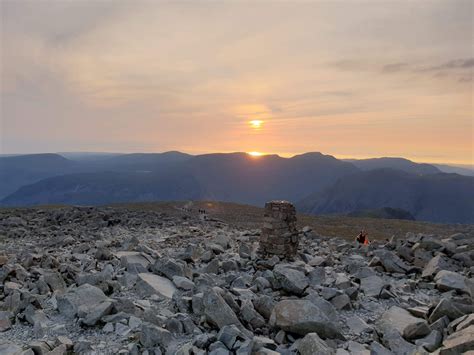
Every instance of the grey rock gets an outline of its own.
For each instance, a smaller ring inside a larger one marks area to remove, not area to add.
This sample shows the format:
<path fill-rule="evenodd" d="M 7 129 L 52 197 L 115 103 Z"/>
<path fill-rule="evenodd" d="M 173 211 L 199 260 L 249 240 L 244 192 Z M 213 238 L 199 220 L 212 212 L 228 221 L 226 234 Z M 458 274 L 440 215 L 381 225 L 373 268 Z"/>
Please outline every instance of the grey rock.
<path fill-rule="evenodd" d="M 404 332 L 403 335 L 405 339 L 410 340 L 417 339 L 424 336 L 430 332 L 430 329 L 426 321 L 424 321 L 412 325 L 407 327 Z"/>
<path fill-rule="evenodd" d="M 336 275 L 335 286 L 340 289 L 346 289 L 350 287 L 351 286 L 351 282 L 349 278 L 344 274 L 342 273 L 340 273 Z"/>
<path fill-rule="evenodd" d="M 431 259 L 425 267 L 422 273 L 422 277 L 426 278 L 430 278 L 437 274 L 439 271 L 444 270 L 449 270 L 454 271 L 454 267 L 453 267 L 452 263 L 450 263 L 448 258 L 441 254 L 437 255 Z"/>
<path fill-rule="evenodd" d="M 57 304 L 59 312 L 69 318 L 75 317 L 76 315 L 81 318 L 86 318 L 95 314 L 98 310 L 97 308 L 103 309 L 103 306 L 110 307 L 110 301 L 106 295 L 98 288 L 88 284 L 84 284 L 75 289 L 69 291 L 64 294 L 57 296 Z"/>
<path fill-rule="evenodd" d="M 120 251 L 113 254 L 120 259 L 122 267 L 126 268 L 128 272 L 137 273 L 141 273 L 146 272 L 153 261 L 153 258 L 145 254 L 135 251 Z"/>
<path fill-rule="evenodd" d="M 387 272 L 396 273 L 406 273 L 411 268 L 394 253 L 387 250 L 377 250 L 374 254 L 379 258 L 384 268 Z"/>
<path fill-rule="evenodd" d="M 360 287 L 366 296 L 371 297 L 379 297 L 381 291 L 387 284 L 381 277 L 374 275 L 361 279 L 361 285 Z"/>
<path fill-rule="evenodd" d="M 457 324 L 455 330 L 458 331 L 468 327 L 469 326 L 474 324 L 474 313 L 472 314 L 467 315 L 463 317 L 462 317 L 461 321 Z"/>
<path fill-rule="evenodd" d="M 271 339 L 267 337 L 261 336 L 254 336 L 252 339 L 252 346 L 251 351 L 256 352 L 263 348 L 265 348 L 271 350 L 276 350 L 278 346 L 277 345 L 274 340 Z"/>
<path fill-rule="evenodd" d="M 43 271 L 43 276 L 44 280 L 48 286 L 49 286 L 52 291 L 61 291 L 66 289 L 66 284 L 64 280 L 61 275 L 57 272 L 53 271 L 45 271 L 44 273 Z"/>
<path fill-rule="evenodd" d="M 322 285 L 325 281 L 326 276 L 325 271 L 323 267 L 316 267 L 308 273 L 309 280 L 309 284 L 313 286 L 315 286 Z"/>
<path fill-rule="evenodd" d="M 442 342 L 443 338 L 442 333 L 436 330 L 433 330 L 425 337 L 421 339 L 416 340 L 415 343 L 417 346 L 421 346 L 428 351 L 432 352 L 439 348 Z"/>
<path fill-rule="evenodd" d="M 436 330 L 442 334 L 444 333 L 446 327 L 448 326 L 449 322 L 450 322 L 448 317 L 447 316 L 443 316 L 441 317 L 429 325 L 431 330 Z"/>
<path fill-rule="evenodd" d="M 458 332 L 456 332 L 448 336 L 443 342 L 443 346 L 438 353 L 441 355 L 452 355 L 461 354 L 470 351 L 474 350 L 474 324 Z"/>
<path fill-rule="evenodd" d="M 326 300 L 330 300 L 337 295 L 340 294 L 339 290 L 338 290 L 334 288 L 327 287 L 323 287 L 320 292 L 322 297 Z"/>
<path fill-rule="evenodd" d="M 409 340 L 425 336 L 430 332 L 427 322 L 423 319 L 412 316 L 409 312 L 402 308 L 393 305 L 391 308 L 382 314 L 376 323 L 377 330 L 382 332 L 385 336 L 385 333 L 391 333 L 392 329 L 396 331 L 406 339 Z"/>
<path fill-rule="evenodd" d="M 173 276 L 172 280 L 175 286 L 180 289 L 187 290 L 192 290 L 195 286 L 194 282 L 193 282 L 189 279 L 185 277 L 179 276 Z"/>
<path fill-rule="evenodd" d="M 321 297 L 316 294 L 312 293 L 309 294 L 309 295 L 304 298 L 309 300 L 325 313 L 325 314 L 331 321 L 336 322 L 339 320 L 338 312 L 337 311 L 333 304 Z"/>
<path fill-rule="evenodd" d="M 308 279 L 303 272 L 296 270 L 292 269 L 285 265 L 278 265 L 274 268 L 273 272 L 276 279 L 280 284 L 282 289 L 289 293 L 301 295 L 309 284 Z"/>
<path fill-rule="evenodd" d="M 330 355 L 335 353 L 334 349 L 328 346 L 326 342 L 319 337 L 317 333 L 309 333 L 298 343 L 298 350 L 301 355 Z"/>
<path fill-rule="evenodd" d="M 239 270 L 239 266 L 237 262 L 234 260 L 224 260 L 221 265 L 224 273 L 232 271 L 237 271 Z"/>
<path fill-rule="evenodd" d="M 154 274 L 148 273 L 139 273 L 138 276 L 138 280 L 136 286 L 135 286 L 138 293 L 144 296 L 150 296 L 154 294 L 166 298 L 171 299 L 176 291 L 176 288 L 172 282 L 168 279 Z"/>
<path fill-rule="evenodd" d="M 256 311 L 251 301 L 249 300 L 243 300 L 242 303 L 240 311 L 240 315 L 242 320 L 247 323 L 251 325 L 253 329 L 259 328 L 264 326 L 266 323 L 265 319 Z"/>
<path fill-rule="evenodd" d="M 5 311 L 0 311 L 0 333 L 5 331 L 11 328 L 12 324 L 11 322 L 11 318 L 13 318 L 13 314 L 11 312 Z"/>
<path fill-rule="evenodd" d="M 82 320 L 83 324 L 91 326 L 95 325 L 103 316 L 107 315 L 111 312 L 113 305 L 113 303 L 109 301 L 102 301 L 104 302 L 97 303 L 89 308 L 84 316 L 84 319 Z"/>
<path fill-rule="evenodd" d="M 241 326 L 241 323 L 232 309 L 214 289 L 210 289 L 204 294 L 203 301 L 204 314 L 209 321 L 214 324 L 220 329 L 226 325 L 234 325 Z"/>
<path fill-rule="evenodd" d="M 333 322 L 332 323 L 322 310 L 321 310 L 309 300 L 283 300 L 276 304 L 270 318 L 270 324 L 275 327 L 291 332 L 302 335 L 306 335 L 308 333 L 315 332 L 319 335 L 325 338 L 329 338 L 344 339 L 340 331 Z"/>
<path fill-rule="evenodd" d="M 213 274 L 217 274 L 219 273 L 220 263 L 218 259 L 212 259 L 207 265 L 204 270 L 206 273 Z"/>
<path fill-rule="evenodd" d="M 224 354 L 220 352 L 216 352 L 214 351 L 218 351 L 220 349 L 223 351 L 227 351 L 226 355 L 227 354 L 231 354 L 230 353 L 227 348 L 223 343 L 219 341 L 215 341 L 214 343 L 210 344 L 209 349 L 209 354 L 215 352 L 217 354 Z"/>
<path fill-rule="evenodd" d="M 351 330 L 352 333 L 358 335 L 364 332 L 369 332 L 373 330 L 373 328 L 367 324 L 364 320 L 359 317 L 355 315 L 351 317 L 350 317 L 346 320 L 346 324 L 348 325 Z"/>
<path fill-rule="evenodd" d="M 349 353 L 351 354 L 364 355 L 371 355 L 371 352 L 366 345 L 353 341 L 349 341 L 347 345 Z"/>
<path fill-rule="evenodd" d="M 434 279 L 436 283 L 437 288 L 442 291 L 457 290 L 455 291 L 464 292 L 470 294 L 470 289 L 468 284 L 469 280 L 465 277 L 458 273 L 446 270 L 440 270 L 436 275 Z"/>
<path fill-rule="evenodd" d="M 221 348 L 217 348 L 217 349 L 210 350 L 208 354 L 211 355 L 230 355 L 231 353 L 226 349 Z"/>
<path fill-rule="evenodd" d="M 432 312 L 429 317 L 429 322 L 432 323 L 436 322 L 439 319 L 446 316 L 451 320 L 461 317 L 464 313 L 450 300 L 443 298 L 437 305 Z"/>
<path fill-rule="evenodd" d="M 180 276 L 184 277 L 189 276 L 189 272 L 187 270 L 185 263 L 181 263 L 175 260 L 167 258 L 159 258 L 155 263 L 152 268 L 153 272 L 166 277 L 171 280 L 173 279 L 173 276 Z"/>
<path fill-rule="evenodd" d="M 411 343 L 407 341 L 402 337 L 398 331 L 392 328 L 384 330 L 382 340 L 383 344 L 389 348 L 393 354 L 397 355 L 401 355 L 412 354 L 416 350 L 416 346 Z"/>
<path fill-rule="evenodd" d="M 217 335 L 217 340 L 224 344 L 230 351 L 233 347 L 238 338 L 241 339 L 245 339 L 245 338 L 241 331 L 234 325 L 226 325 L 222 327 Z"/>
<path fill-rule="evenodd" d="M 127 336 L 131 331 L 131 328 L 126 325 L 121 323 L 117 323 L 115 326 L 115 332 L 118 336 L 123 337 Z"/>
<path fill-rule="evenodd" d="M 161 346 L 165 348 L 170 344 L 173 339 L 172 334 L 167 330 L 152 324 L 146 322 L 142 324 L 140 335 L 140 341 L 143 346 L 148 347 Z"/>
<path fill-rule="evenodd" d="M 371 355 L 393 355 L 393 353 L 382 345 L 376 341 L 373 341 L 370 346 Z"/>
<path fill-rule="evenodd" d="M 332 298 L 330 302 L 334 305 L 335 308 L 339 310 L 346 309 L 350 309 L 351 307 L 351 302 L 349 296 L 346 294 L 344 293 Z"/>
<path fill-rule="evenodd" d="M 261 295 L 252 301 L 255 308 L 264 318 L 268 320 L 270 317 L 273 309 L 276 303 L 275 302 L 270 296 L 266 295 Z"/>

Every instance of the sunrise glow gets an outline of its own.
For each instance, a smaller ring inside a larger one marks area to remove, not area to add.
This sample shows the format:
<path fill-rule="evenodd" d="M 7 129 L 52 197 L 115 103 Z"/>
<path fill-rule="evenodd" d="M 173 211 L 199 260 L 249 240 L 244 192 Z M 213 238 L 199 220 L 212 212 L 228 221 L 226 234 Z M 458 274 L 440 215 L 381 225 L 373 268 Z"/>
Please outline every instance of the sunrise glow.
<path fill-rule="evenodd" d="M 264 122 L 265 121 L 259 120 L 253 120 L 249 121 L 250 126 L 255 129 L 261 128 Z"/>
<path fill-rule="evenodd" d="M 253 152 L 248 152 L 249 155 L 253 157 L 259 157 L 264 155 L 264 154 L 260 152 L 252 151 Z"/>

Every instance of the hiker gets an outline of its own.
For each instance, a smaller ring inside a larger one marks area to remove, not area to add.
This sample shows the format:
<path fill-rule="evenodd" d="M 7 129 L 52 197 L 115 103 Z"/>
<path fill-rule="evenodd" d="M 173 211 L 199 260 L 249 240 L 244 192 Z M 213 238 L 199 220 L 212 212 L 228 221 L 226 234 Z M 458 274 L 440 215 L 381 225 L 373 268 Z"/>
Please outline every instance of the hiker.
<path fill-rule="evenodd" d="M 364 245 L 368 245 L 369 243 L 369 241 L 367 233 L 365 230 L 362 230 L 356 238 L 355 240 L 360 244 Z"/>

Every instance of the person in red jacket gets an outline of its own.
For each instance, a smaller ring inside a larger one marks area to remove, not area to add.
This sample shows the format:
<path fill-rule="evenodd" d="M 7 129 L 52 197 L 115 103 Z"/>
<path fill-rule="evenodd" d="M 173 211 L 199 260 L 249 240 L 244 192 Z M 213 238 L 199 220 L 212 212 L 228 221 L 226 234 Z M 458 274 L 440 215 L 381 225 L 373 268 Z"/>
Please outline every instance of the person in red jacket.
<path fill-rule="evenodd" d="M 367 233 L 365 230 L 362 230 L 356 238 L 356 241 L 360 244 L 364 245 L 368 245 L 369 243 L 369 241 Z"/>

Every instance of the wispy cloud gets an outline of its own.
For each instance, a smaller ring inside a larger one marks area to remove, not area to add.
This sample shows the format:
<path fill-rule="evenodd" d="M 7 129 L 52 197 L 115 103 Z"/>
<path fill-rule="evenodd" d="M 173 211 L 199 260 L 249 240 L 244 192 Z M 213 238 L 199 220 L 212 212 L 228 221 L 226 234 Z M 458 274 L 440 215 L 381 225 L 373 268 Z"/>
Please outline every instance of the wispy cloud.
<path fill-rule="evenodd" d="M 109 150 L 123 151 L 124 146 L 140 151 L 144 149 L 165 150 L 194 146 L 196 151 L 217 150 L 253 150 L 279 153 L 316 150 L 342 154 L 361 148 L 365 155 L 397 155 L 395 142 L 416 146 L 420 153 L 442 149 L 466 160 L 470 155 L 469 115 L 471 109 L 473 55 L 470 50 L 472 17 L 467 15 L 468 2 L 394 2 L 365 5 L 353 2 L 257 3 L 250 7 L 243 3 L 119 1 L 46 1 L 1 1 L 2 112 L 3 148 L 6 152 L 21 152 L 26 141 L 37 150 L 88 150 L 91 144 L 98 150 L 100 142 Z M 256 133 L 247 133 L 245 122 L 251 118 L 266 120 L 265 128 Z M 438 143 L 440 134 L 448 144 L 441 148 Z M 367 136 L 362 145 L 354 136 Z"/>

